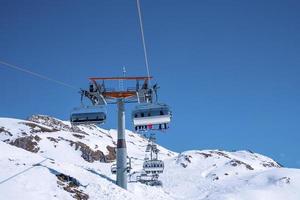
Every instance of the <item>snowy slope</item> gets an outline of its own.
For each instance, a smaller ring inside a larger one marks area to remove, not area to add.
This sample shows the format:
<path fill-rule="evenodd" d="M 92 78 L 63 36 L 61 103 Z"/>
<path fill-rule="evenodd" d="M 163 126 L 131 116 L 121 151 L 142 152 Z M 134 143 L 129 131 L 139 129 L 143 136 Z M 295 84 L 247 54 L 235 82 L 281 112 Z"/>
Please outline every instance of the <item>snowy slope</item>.
<path fill-rule="evenodd" d="M 85 126 L 71 127 L 69 123 L 48 116 L 38 115 L 32 117 L 28 120 L 22 120 L 6 118 L 0 118 L 0 168 L 0 187 L 1 199 L 126 199 L 203 199 L 207 200 L 232 199 L 262 199 L 287 199 L 296 200 L 300 199 L 300 170 L 283 168 L 272 159 L 256 153 L 245 151 L 228 152 L 217 150 L 188 151 L 180 153 L 173 152 L 158 145 L 160 152 L 159 157 L 165 161 L 165 172 L 159 177 L 163 183 L 163 187 L 153 187 L 134 182 L 128 183 L 128 191 L 123 190 L 114 184 L 115 176 L 110 173 L 110 167 L 115 160 L 116 130 L 105 130 L 95 126 Z M 141 136 L 130 131 L 126 131 L 128 154 L 132 158 L 133 166 L 133 171 L 141 171 L 144 153 L 148 141 Z"/>
<path fill-rule="evenodd" d="M 165 190 L 173 197 L 177 199 L 208 199 L 212 200 L 217 199 L 229 199 L 261 200 L 270 199 L 300 199 L 300 169 L 288 169 L 282 168 L 273 160 L 262 155 L 245 151 L 230 152 L 214 150 L 205 150 L 203 151 L 188 151 L 181 154 L 176 158 L 166 160 L 166 168 L 165 173 L 161 177 L 164 183 Z"/>

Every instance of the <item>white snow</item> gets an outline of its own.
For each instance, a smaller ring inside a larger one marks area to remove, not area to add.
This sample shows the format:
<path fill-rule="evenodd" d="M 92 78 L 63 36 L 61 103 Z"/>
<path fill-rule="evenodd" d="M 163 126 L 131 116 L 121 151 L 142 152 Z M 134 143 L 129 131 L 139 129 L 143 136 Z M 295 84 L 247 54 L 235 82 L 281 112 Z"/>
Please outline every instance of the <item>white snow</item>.
<path fill-rule="evenodd" d="M 77 126 L 82 131 L 75 131 L 69 130 L 70 123 L 51 118 L 37 117 L 35 122 L 8 118 L 0 118 L 0 189 L 1 199 L 27 200 L 64 199 L 74 199 L 74 194 L 67 191 L 58 183 L 59 179 L 56 175 L 63 174 L 74 178 L 81 184 L 76 189 L 88 195 L 90 199 L 145 199 L 210 200 L 264 200 L 268 199 L 277 200 L 300 200 L 300 169 L 281 168 L 275 161 L 265 156 L 247 151 L 230 152 L 217 150 L 195 150 L 177 153 L 157 145 L 160 150 L 159 158 L 165 161 L 165 170 L 159 179 L 164 183 L 162 187 L 147 186 L 140 183 L 132 182 L 128 183 L 128 191 L 122 189 L 114 184 L 115 176 L 111 174 L 110 169 L 112 163 L 106 163 L 97 161 L 88 162 L 81 157 L 82 153 L 70 142 L 81 142 L 94 151 L 101 150 L 106 156 L 109 152 L 107 146 L 115 147 L 117 134 L 116 130 L 106 130 L 93 126 Z M 126 131 L 128 154 L 132 159 L 134 172 L 141 170 L 147 144 L 147 140 L 141 136 L 130 131 Z M 36 154 L 14 146 L 9 143 L 20 137 L 25 137 L 31 135 L 41 139 L 35 139 L 39 150 Z"/>

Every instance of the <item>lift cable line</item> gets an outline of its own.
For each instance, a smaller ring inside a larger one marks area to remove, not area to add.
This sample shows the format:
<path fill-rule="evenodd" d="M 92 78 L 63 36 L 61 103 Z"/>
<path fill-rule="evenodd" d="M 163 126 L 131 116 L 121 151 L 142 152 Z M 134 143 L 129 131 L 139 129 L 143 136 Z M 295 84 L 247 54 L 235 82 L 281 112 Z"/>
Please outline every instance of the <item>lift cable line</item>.
<path fill-rule="evenodd" d="M 3 66 L 5 66 L 16 70 L 21 71 L 23 72 L 37 77 L 48 81 L 53 82 L 60 85 L 76 90 L 78 90 L 78 88 L 67 83 L 51 78 L 50 78 L 46 76 L 29 70 L 21 67 L 19 66 L 14 65 L 0 60 L 0 64 Z"/>
<path fill-rule="evenodd" d="M 137 0 L 137 7 L 139 18 L 139 22 L 140 28 L 142 39 L 143 49 L 144 53 L 145 63 L 147 71 L 147 75 L 149 78 L 149 84 L 151 85 L 150 77 L 150 73 L 149 66 L 147 50 L 145 41 L 144 32 L 142 17 L 142 15 L 140 6 L 140 2 L 141 1 Z"/>

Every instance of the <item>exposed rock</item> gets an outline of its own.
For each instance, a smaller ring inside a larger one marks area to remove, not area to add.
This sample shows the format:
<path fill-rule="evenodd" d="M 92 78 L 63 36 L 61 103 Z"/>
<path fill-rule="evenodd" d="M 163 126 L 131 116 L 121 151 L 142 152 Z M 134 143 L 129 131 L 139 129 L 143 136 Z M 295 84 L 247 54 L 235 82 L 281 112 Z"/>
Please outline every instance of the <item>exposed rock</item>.
<path fill-rule="evenodd" d="M 196 153 L 199 154 L 203 156 L 204 156 L 204 158 L 212 157 L 212 155 L 207 153 L 199 152 Z"/>
<path fill-rule="evenodd" d="M 114 161 L 116 158 L 116 151 L 115 147 L 108 146 L 106 147 L 109 152 L 107 155 L 103 155 L 105 154 L 101 151 L 99 150 L 94 151 L 87 145 L 79 141 L 74 141 L 66 139 L 62 137 L 59 137 L 59 140 L 63 140 L 69 142 L 70 144 L 70 146 L 75 146 L 75 150 L 79 150 L 82 152 L 81 157 L 88 162 L 100 161 L 105 163 Z"/>
<path fill-rule="evenodd" d="M 250 165 L 239 160 L 234 159 L 232 160 L 227 164 L 231 164 L 230 165 L 235 167 L 238 166 L 243 165 L 249 170 L 254 170 L 254 168 Z"/>
<path fill-rule="evenodd" d="M 38 143 L 41 139 L 39 136 L 35 135 L 34 138 Z"/>
<path fill-rule="evenodd" d="M 269 168 L 273 167 L 278 168 L 282 167 L 279 163 L 273 162 L 264 162 L 261 164 L 265 167 L 271 167 Z"/>
<path fill-rule="evenodd" d="M 21 132 L 21 133 L 23 136 L 28 135 L 26 132 Z"/>
<path fill-rule="evenodd" d="M 17 138 L 17 139 L 11 142 L 10 143 L 10 144 L 26 150 L 31 152 L 36 153 L 38 152 L 40 148 L 39 149 L 38 144 L 37 142 L 41 139 L 37 136 L 32 136 L 32 135 L 30 136 Z"/>
<path fill-rule="evenodd" d="M 81 157 L 88 162 L 100 161 L 101 162 L 106 162 L 106 158 L 102 151 L 98 150 L 94 151 L 88 146 L 85 144 L 81 142 L 75 142 L 71 141 L 70 145 L 72 146 L 75 145 L 75 150 L 77 150 L 79 149 L 82 153 Z"/>
<path fill-rule="evenodd" d="M 58 130 L 52 129 L 50 126 L 49 128 L 44 126 L 39 125 L 39 124 L 28 122 L 20 122 L 18 123 L 23 124 L 30 127 L 31 129 L 30 133 L 31 131 L 31 133 L 44 132 L 53 132 Z"/>
<path fill-rule="evenodd" d="M 109 154 L 104 157 L 106 157 L 106 161 L 109 162 L 111 162 L 115 160 L 116 158 L 116 147 L 106 146 L 108 147 L 106 147 L 109 153 L 107 153 Z"/>
<path fill-rule="evenodd" d="M 289 177 L 283 177 L 281 178 L 277 180 L 276 179 L 276 184 L 290 184 L 291 180 Z"/>
<path fill-rule="evenodd" d="M 216 174 L 212 174 L 211 177 L 213 181 L 219 180 L 219 178 Z"/>
<path fill-rule="evenodd" d="M 187 164 L 192 162 L 191 161 L 192 156 L 191 155 L 179 154 L 177 158 L 177 161 L 175 161 L 183 167 L 185 168 L 189 165 Z"/>
<path fill-rule="evenodd" d="M 181 166 L 185 168 L 187 167 L 187 164 L 183 163 L 180 163 Z"/>
<path fill-rule="evenodd" d="M 185 155 L 184 158 L 187 162 L 191 163 L 190 157 L 191 158 L 193 157 L 190 155 Z"/>
<path fill-rule="evenodd" d="M 46 138 L 53 142 L 58 143 L 58 140 L 56 138 L 50 137 L 48 137 Z"/>
<path fill-rule="evenodd" d="M 78 138 L 81 139 L 85 137 L 84 135 L 76 134 L 72 134 L 73 136 Z"/>
<path fill-rule="evenodd" d="M 231 159 L 228 155 L 223 152 L 219 151 L 209 151 L 210 153 L 220 155 L 218 156 L 222 156 L 226 158 Z"/>
<path fill-rule="evenodd" d="M 62 121 L 46 115 L 33 115 L 27 120 L 34 122 L 42 124 L 47 126 L 53 128 L 53 131 L 63 130 L 64 131 L 75 132 L 84 134 L 88 135 L 88 134 L 81 130 L 79 127 L 75 126 L 70 126 L 66 124 Z"/>
<path fill-rule="evenodd" d="M 67 175 L 60 173 L 62 174 L 57 174 L 56 176 L 58 179 L 57 183 L 66 191 L 70 193 L 71 193 L 73 198 L 79 200 L 85 200 L 89 199 L 89 195 L 84 193 L 82 190 L 79 190 L 79 186 L 81 186 L 78 180 L 74 178 Z"/>
<path fill-rule="evenodd" d="M 246 151 L 252 154 L 254 154 L 254 152 L 252 150 L 248 149 Z"/>
<path fill-rule="evenodd" d="M 12 134 L 7 130 L 3 127 L 0 127 L 0 133 L 3 133 L 9 136 L 12 136 Z"/>
<path fill-rule="evenodd" d="M 57 130 L 60 130 L 69 129 L 70 127 L 62 122 L 62 121 L 49 116 L 43 115 L 33 115 L 27 119 L 30 121 L 42 124 L 53 128 Z"/>

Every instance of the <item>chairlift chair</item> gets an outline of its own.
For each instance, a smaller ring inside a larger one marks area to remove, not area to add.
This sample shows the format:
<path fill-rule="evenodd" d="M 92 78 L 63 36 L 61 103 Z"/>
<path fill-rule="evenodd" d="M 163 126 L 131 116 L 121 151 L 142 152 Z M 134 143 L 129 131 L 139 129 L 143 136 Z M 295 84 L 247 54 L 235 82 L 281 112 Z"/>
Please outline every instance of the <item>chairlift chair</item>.
<path fill-rule="evenodd" d="M 154 174 L 163 173 L 164 167 L 164 162 L 161 160 L 145 160 L 143 164 L 143 170 L 148 174 Z"/>
<path fill-rule="evenodd" d="M 166 104 L 158 103 L 144 103 L 146 104 L 141 104 L 137 105 L 132 113 L 133 124 L 135 128 L 136 131 L 145 131 L 149 129 L 153 129 L 164 130 L 168 128 L 168 124 L 170 123 L 171 119 L 171 113 L 170 108 Z"/>
<path fill-rule="evenodd" d="M 104 107 L 105 106 L 101 106 L 97 105 L 98 106 L 83 106 L 75 108 L 74 108 L 72 112 L 71 111 L 70 121 L 72 125 L 94 124 L 104 124 L 106 120 L 106 111 Z"/>
<path fill-rule="evenodd" d="M 115 162 L 114 164 L 112 164 L 111 168 L 111 172 L 112 174 L 116 174 L 117 172 L 117 166 Z M 127 173 L 130 173 L 131 169 L 131 163 L 130 162 L 132 161 L 127 161 L 127 165 L 126 169 Z"/>

